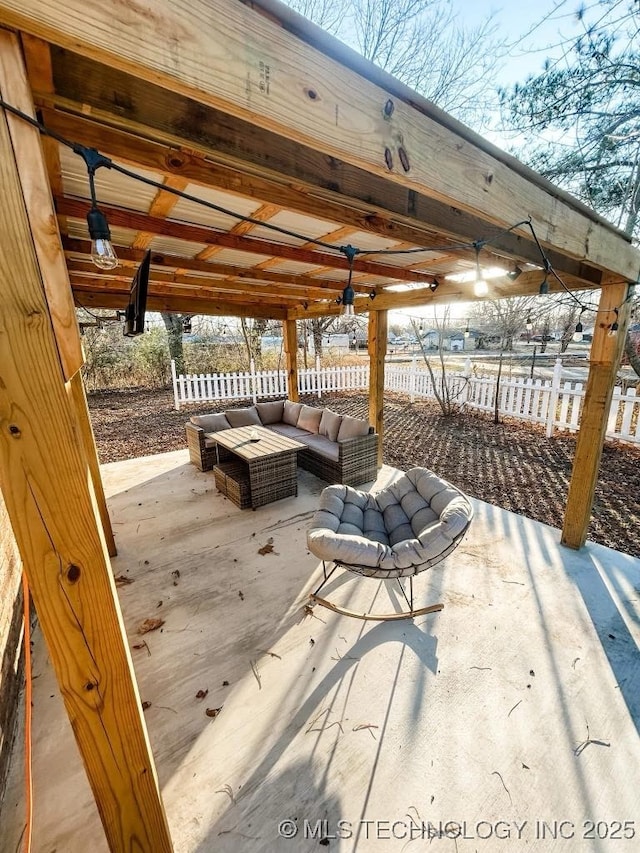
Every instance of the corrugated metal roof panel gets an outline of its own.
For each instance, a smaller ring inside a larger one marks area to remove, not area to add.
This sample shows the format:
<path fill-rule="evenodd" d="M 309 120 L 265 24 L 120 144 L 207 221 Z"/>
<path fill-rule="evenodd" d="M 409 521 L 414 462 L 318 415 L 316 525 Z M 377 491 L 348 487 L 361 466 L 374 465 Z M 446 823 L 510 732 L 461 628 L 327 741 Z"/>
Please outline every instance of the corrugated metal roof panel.
<path fill-rule="evenodd" d="M 207 248 L 207 244 L 192 242 L 166 236 L 155 236 L 152 240 L 149 247 L 154 251 L 169 254 L 178 255 L 189 258 L 194 258 L 202 251 Z"/>
<path fill-rule="evenodd" d="M 99 204 L 119 206 L 142 212 L 147 212 L 158 190 L 141 182 L 125 176 L 114 170 L 105 167 L 97 170 L 95 176 L 96 196 Z M 64 194 L 90 200 L 89 182 L 84 159 L 65 146 L 59 146 L 63 190 Z M 162 183 L 162 175 L 137 168 L 131 170 L 144 177 Z"/>

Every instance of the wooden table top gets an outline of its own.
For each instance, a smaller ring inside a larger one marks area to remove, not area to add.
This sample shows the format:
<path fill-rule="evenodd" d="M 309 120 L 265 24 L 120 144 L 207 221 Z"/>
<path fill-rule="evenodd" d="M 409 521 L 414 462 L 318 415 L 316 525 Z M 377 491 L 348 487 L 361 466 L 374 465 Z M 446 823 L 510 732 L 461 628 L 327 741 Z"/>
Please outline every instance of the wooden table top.
<path fill-rule="evenodd" d="M 212 436 L 219 445 L 228 449 L 248 462 L 287 451 L 296 451 L 305 447 L 305 445 L 260 426 L 247 426 L 218 431 Z M 251 440 L 254 434 L 258 436 L 258 440 Z"/>

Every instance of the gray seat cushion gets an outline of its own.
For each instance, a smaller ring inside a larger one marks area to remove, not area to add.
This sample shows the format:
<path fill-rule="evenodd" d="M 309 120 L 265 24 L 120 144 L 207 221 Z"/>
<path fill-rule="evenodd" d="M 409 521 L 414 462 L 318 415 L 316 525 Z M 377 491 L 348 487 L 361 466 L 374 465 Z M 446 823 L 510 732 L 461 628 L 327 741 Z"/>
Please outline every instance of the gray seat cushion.
<path fill-rule="evenodd" d="M 227 419 L 224 413 L 214 413 L 216 414 L 200 415 L 195 415 L 190 418 L 191 423 L 203 429 L 205 433 L 211 433 L 230 428 L 231 425 Z"/>
<path fill-rule="evenodd" d="M 259 417 L 258 412 L 255 406 L 250 407 L 227 410 L 225 414 L 230 425 L 234 428 L 246 426 L 262 426 L 262 422 Z"/>
<path fill-rule="evenodd" d="M 258 402 L 254 404 L 263 425 L 268 425 L 281 422 L 283 420 L 284 404 L 284 400 L 275 401 Z"/>
<path fill-rule="evenodd" d="M 306 431 L 298 428 L 298 427 L 283 423 L 276 424 L 270 424 L 267 428 L 279 434 L 295 440 L 299 440 L 303 437 L 307 437 L 311 434 Z"/>
<path fill-rule="evenodd" d="M 337 443 L 330 440 L 324 436 L 306 433 L 298 439 L 319 455 L 329 460 L 337 462 L 339 459 L 339 447 Z"/>
<path fill-rule="evenodd" d="M 462 492 L 426 469 L 414 467 L 375 496 L 343 485 L 330 486 L 322 491 L 318 510 L 307 533 L 308 548 L 323 560 L 338 560 L 343 564 L 370 567 L 374 575 L 376 569 L 404 574 L 411 573 L 434 563 L 452 548 L 454 542 L 465 531 L 473 516 L 471 504 Z"/>

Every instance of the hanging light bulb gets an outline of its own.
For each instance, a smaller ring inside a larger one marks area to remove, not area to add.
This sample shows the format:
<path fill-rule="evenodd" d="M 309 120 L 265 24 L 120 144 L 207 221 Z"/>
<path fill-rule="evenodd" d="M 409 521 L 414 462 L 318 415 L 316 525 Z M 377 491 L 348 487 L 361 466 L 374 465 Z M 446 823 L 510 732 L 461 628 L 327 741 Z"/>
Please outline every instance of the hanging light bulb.
<path fill-rule="evenodd" d="M 464 337 L 465 339 L 469 338 L 470 334 L 469 321 L 467 320 L 466 326 L 464 332 Z"/>
<path fill-rule="evenodd" d="M 545 274 L 545 276 L 539 287 L 539 295 L 547 295 L 549 292 L 549 286 L 547 277 Z"/>
<path fill-rule="evenodd" d="M 579 320 L 575 328 L 575 331 L 573 335 L 573 342 L 581 342 L 583 339 L 583 326 L 580 320 Z"/>
<path fill-rule="evenodd" d="M 480 243 L 475 243 L 476 259 L 476 276 L 474 286 L 474 292 L 476 296 L 480 297 L 488 294 L 488 286 L 483 276 L 479 261 L 479 257 L 481 245 Z"/>
<path fill-rule="evenodd" d="M 618 318 L 619 313 L 618 308 L 614 309 L 615 315 L 615 320 L 611 325 L 608 332 L 608 337 L 616 337 L 619 329 Z"/>
<path fill-rule="evenodd" d="M 93 206 L 87 214 L 87 220 L 89 233 L 91 240 L 91 257 L 94 264 L 100 269 L 109 270 L 116 268 L 118 265 L 118 259 L 111 242 L 111 236 L 106 217 L 97 207 Z"/>
<path fill-rule="evenodd" d="M 191 318 L 188 317 L 183 319 L 183 333 L 186 334 L 191 334 L 192 328 Z"/>
<path fill-rule="evenodd" d="M 343 292 L 341 302 L 341 310 L 340 312 L 342 316 L 352 317 L 355 314 L 354 309 L 354 301 L 355 293 L 350 283 L 348 283 Z"/>
<path fill-rule="evenodd" d="M 91 243 L 91 257 L 94 264 L 101 269 L 110 270 L 118 267 L 118 259 L 112 244 L 110 231 L 106 217 L 102 211 L 98 209 L 95 187 L 95 173 L 98 168 L 104 166 L 111 169 L 111 161 L 94 149 L 78 145 L 73 148 L 76 153 L 83 157 L 88 173 L 91 202 L 91 207 L 87 215 L 87 222 Z"/>
<path fill-rule="evenodd" d="M 347 258 L 349 265 L 349 271 L 347 283 L 344 289 L 341 297 L 336 300 L 341 306 L 340 315 L 350 317 L 355 316 L 354 305 L 355 292 L 351 284 L 354 260 L 358 250 L 349 244 L 340 248 Z"/>
<path fill-rule="evenodd" d="M 422 336 L 424 331 L 424 328 L 422 323 L 420 323 L 418 331 L 419 331 L 419 335 Z"/>
<path fill-rule="evenodd" d="M 526 319 L 526 330 L 530 332 L 533 328 L 533 323 L 531 318 L 529 314 Z"/>

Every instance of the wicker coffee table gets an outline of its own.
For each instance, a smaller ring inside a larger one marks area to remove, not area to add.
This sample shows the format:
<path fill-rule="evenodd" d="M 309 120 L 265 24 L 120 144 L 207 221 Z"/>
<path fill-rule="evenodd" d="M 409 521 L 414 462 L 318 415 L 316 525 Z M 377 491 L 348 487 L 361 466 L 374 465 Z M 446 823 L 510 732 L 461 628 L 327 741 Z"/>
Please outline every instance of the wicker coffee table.
<path fill-rule="evenodd" d="M 297 451 L 304 448 L 303 444 L 264 428 L 248 426 L 219 431 L 213 436 L 217 445 L 225 448 L 242 462 L 231 465 L 220 464 L 213 468 L 217 487 L 241 508 L 255 508 L 286 497 L 297 495 Z"/>

